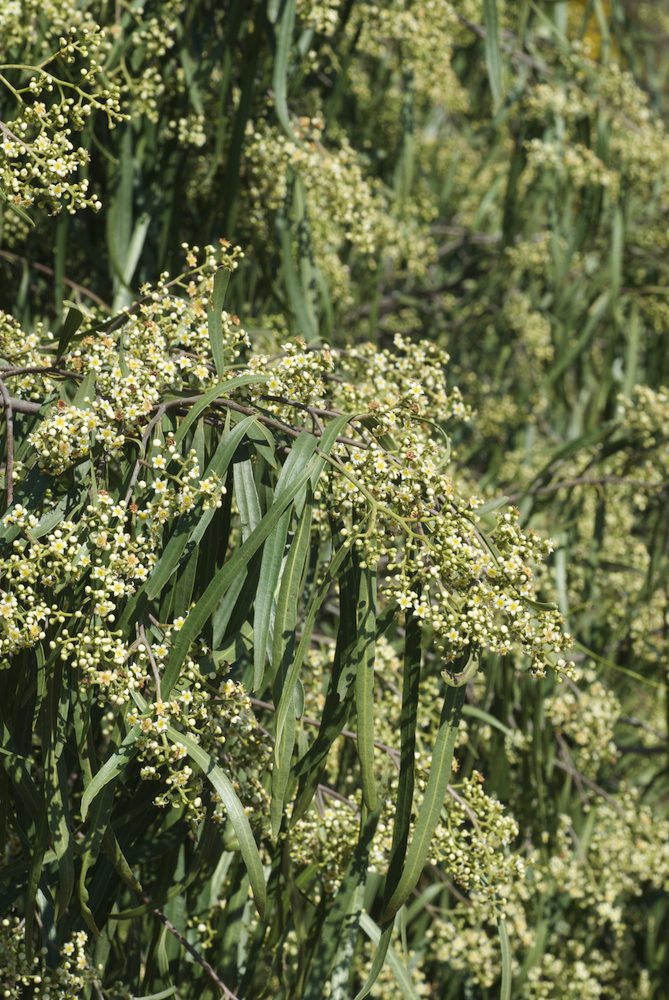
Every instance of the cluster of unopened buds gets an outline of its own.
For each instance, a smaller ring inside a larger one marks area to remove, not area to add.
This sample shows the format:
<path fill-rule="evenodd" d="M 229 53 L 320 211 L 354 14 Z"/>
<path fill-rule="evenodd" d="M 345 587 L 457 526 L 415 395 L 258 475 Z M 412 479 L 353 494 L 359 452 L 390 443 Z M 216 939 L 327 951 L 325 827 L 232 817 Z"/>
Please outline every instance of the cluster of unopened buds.
<path fill-rule="evenodd" d="M 22 1000 L 26 995 L 38 1000 L 75 1000 L 83 995 L 97 980 L 94 969 L 86 950 L 88 942 L 86 932 L 77 931 L 61 945 L 57 966 L 47 969 L 43 968 L 42 958 L 44 953 L 35 955 L 30 959 L 26 956 L 24 921 L 9 914 L 0 921 L 0 988 L 3 1000 Z"/>
<path fill-rule="evenodd" d="M 207 800 L 211 800 L 213 818 L 223 824 L 227 818 L 225 808 L 216 793 L 206 794 L 203 776 L 187 762 L 187 749 L 179 739 L 179 732 L 192 738 L 218 762 L 225 758 L 227 771 L 252 823 L 263 826 L 267 814 L 268 798 L 261 777 L 269 763 L 271 749 L 267 736 L 257 722 L 244 686 L 230 679 L 206 681 L 193 659 L 188 659 L 178 687 L 167 701 L 158 696 L 143 709 L 133 708 L 126 714 L 127 725 L 139 727 L 139 758 L 142 763 L 140 774 L 143 780 L 159 783 L 160 790 L 153 801 L 160 807 L 183 808 L 190 822 L 197 826 L 205 814 Z M 165 641 L 152 648 L 157 688 L 169 647 L 169 635 Z M 179 629 L 179 620 L 171 627 Z"/>

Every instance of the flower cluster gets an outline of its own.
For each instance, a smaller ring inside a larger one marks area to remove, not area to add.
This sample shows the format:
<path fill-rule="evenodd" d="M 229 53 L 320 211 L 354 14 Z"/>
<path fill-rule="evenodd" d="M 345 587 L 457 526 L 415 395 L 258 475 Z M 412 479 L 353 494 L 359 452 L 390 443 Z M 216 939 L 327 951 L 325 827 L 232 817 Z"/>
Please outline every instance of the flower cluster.
<path fill-rule="evenodd" d="M 505 921 L 518 953 L 524 954 L 536 944 L 537 898 L 559 890 L 562 900 L 568 898 L 574 907 L 569 924 L 556 924 L 543 945 L 543 957 L 531 967 L 522 995 L 530 1000 L 552 1000 L 570 994 L 577 982 L 579 995 L 596 998 L 604 995 L 623 1000 L 626 995 L 649 997 L 647 975 L 635 961 L 628 922 L 630 905 L 650 887 L 661 889 L 667 880 L 666 822 L 655 828 L 650 809 L 640 806 L 637 798 L 625 788 L 619 798 L 592 803 L 592 821 L 579 837 L 569 816 L 562 816 L 558 823 L 556 841 L 547 860 L 539 851 L 531 850 L 525 860 L 527 876 L 497 885 L 504 900 Z M 490 989 L 501 974 L 496 910 L 491 910 L 476 892 L 466 902 L 457 902 L 445 913 L 430 922 L 423 964 L 445 963 L 469 985 Z M 622 965 L 610 958 L 611 939 L 615 941 L 616 952 L 626 958 Z"/>
<path fill-rule="evenodd" d="M 536 673 L 571 670 L 561 655 L 568 642 L 556 611 L 535 601 L 532 566 L 547 555 L 549 544 L 521 530 L 516 510 L 487 511 L 476 497 L 465 499 L 451 468 L 446 421 L 463 422 L 470 415 L 459 391 L 446 385 L 447 353 L 433 345 L 397 335 L 391 348 L 362 345 L 343 351 L 284 340 L 275 354 L 253 355 L 242 327 L 233 315 L 211 316 L 217 266 L 235 267 L 239 251 L 206 249 L 185 248 L 190 273 L 170 283 L 166 275 L 117 319 L 92 332 L 85 323 L 53 369 L 48 363 L 54 341 L 14 345 L 6 323 L 7 386 L 22 399 L 44 402 L 15 468 L 16 501 L 2 520 L 11 551 L 1 564 L 3 615 L 0 639 L 4 665 L 11 667 L 22 650 L 42 646 L 48 666 L 73 671 L 85 698 L 111 712 L 110 726 L 100 731 L 112 740 L 136 726 L 140 778 L 155 787 L 154 804 L 176 810 L 196 827 L 208 813 L 224 824 L 227 812 L 187 750 L 193 739 L 229 777 L 257 832 L 266 833 L 272 746 L 241 681 L 223 676 L 216 624 L 212 654 L 199 639 L 187 652 L 180 675 L 171 691 L 161 686 L 177 633 L 190 614 L 192 586 L 176 587 L 151 608 L 151 584 L 167 543 L 179 561 L 193 527 L 225 513 L 233 546 L 241 534 L 242 497 L 236 468 L 230 478 L 236 493 L 221 511 L 226 488 L 215 461 L 233 422 L 246 415 L 277 434 L 272 460 L 303 430 L 322 437 L 327 421 L 343 415 L 342 431 L 323 458 L 325 470 L 314 493 L 313 549 L 342 540 L 362 563 L 378 570 L 380 600 L 401 614 L 414 614 L 432 637 L 428 720 L 418 745 L 418 792 L 424 788 L 445 667 L 452 670 L 463 653 L 524 651 Z M 484 793 L 478 776 L 466 776 L 451 790 L 429 861 L 486 909 L 507 908 L 500 886 L 521 874 L 520 860 L 508 850 L 518 831 L 495 798 Z M 336 782 L 335 798 L 324 783 L 315 807 L 301 820 L 290 846 L 299 867 L 315 864 L 321 891 L 331 895 L 343 875 L 359 826 L 357 794 Z M 396 786 L 398 660 L 390 644 L 379 641 L 377 675 L 390 704 L 381 781 L 383 809 L 370 857 L 371 866 L 386 871 L 390 854 Z M 245 482 L 245 502 L 266 503 L 259 479 Z M 45 491 L 38 504 L 24 482 L 34 476 Z M 125 612 L 149 603 L 125 628 Z M 248 440 L 250 471 L 259 462 Z M 219 371 L 221 347 L 230 373 Z M 218 371 L 211 340 L 218 336 Z M 209 425 L 215 429 L 214 443 L 204 436 Z"/>
<path fill-rule="evenodd" d="M 567 673 L 572 669 L 562 655 L 569 641 L 562 631 L 557 612 L 534 601 L 531 563 L 544 561 L 551 544 L 520 530 L 517 511 L 507 510 L 485 526 L 477 510 L 481 503 L 476 497 L 463 502 L 448 469 L 434 462 L 433 414 L 461 419 L 468 413 L 457 389 L 447 392 L 443 373 L 449 357 L 430 344 L 412 344 L 398 336 L 392 352 L 353 347 L 341 361 L 348 383 L 334 391 L 348 411 L 369 411 L 365 424 L 368 440 L 350 452 L 329 485 L 345 518 L 345 529 L 369 563 L 388 559 L 382 592 L 403 611 L 411 611 L 431 628 L 437 648 L 449 662 L 483 647 L 505 655 L 518 643 L 532 660 L 534 672 L 542 675 L 549 665 Z"/>
<path fill-rule="evenodd" d="M 98 685 L 104 697 L 122 704 L 145 669 L 132 658 L 132 650 L 120 640 L 112 625 L 126 598 L 147 580 L 156 563 L 162 540 L 163 524 L 173 517 L 218 506 L 225 489 L 216 474 L 201 475 L 195 452 L 177 458 L 156 441 L 153 480 L 150 486 L 143 479 L 136 485 L 140 495 L 131 503 L 117 503 L 102 489 L 95 500 L 76 512 L 76 517 L 65 517 L 63 507 L 55 503 L 41 518 L 17 503 L 1 521 L 11 541 L 11 551 L 2 563 L 0 655 L 4 664 L 19 649 L 35 646 L 55 630 L 49 641 L 52 651 L 81 670 L 86 684 Z M 69 609 L 62 603 L 63 587 L 78 594 L 77 609 Z M 169 487 L 163 472 L 169 463 Z"/>
<path fill-rule="evenodd" d="M 141 734 L 138 745 L 142 780 L 158 783 L 160 790 L 153 801 L 160 807 L 183 808 L 190 822 L 195 826 L 204 818 L 207 800 L 212 800 L 214 818 L 223 824 L 226 819 L 225 807 L 217 794 L 208 795 L 203 775 L 189 765 L 186 747 L 179 740 L 179 733 L 183 733 L 196 741 L 230 775 L 235 791 L 241 800 L 253 826 L 264 830 L 270 800 L 261 779 L 270 766 L 271 746 L 268 737 L 258 724 L 244 686 L 232 679 L 203 675 L 193 659 L 188 659 L 177 687 L 166 702 L 161 699 L 158 683 L 169 648 L 169 630 L 158 644 L 153 646 L 157 693 L 154 700 L 145 710 L 133 709 L 127 715 L 128 725 L 139 726 Z"/>
<path fill-rule="evenodd" d="M 524 879 L 525 869 L 522 857 L 512 847 L 519 833 L 517 823 L 497 799 L 485 792 L 483 775 L 475 773 L 451 784 L 432 843 L 427 863 L 455 885 L 458 893 L 476 900 L 477 909 L 490 920 L 508 907 L 509 886 Z M 336 760 L 326 771 L 316 803 L 305 817 L 297 823 L 290 845 L 292 859 L 302 865 L 317 863 L 326 891 L 332 891 L 343 877 L 360 824 L 360 794 L 353 782 L 348 799 L 330 790 L 336 785 L 340 788 Z M 391 855 L 400 752 L 398 742 L 399 710 L 397 688 L 402 682 L 402 660 L 388 640 L 380 636 L 375 647 L 375 700 L 378 706 L 375 728 L 377 747 L 377 766 L 383 798 L 379 819 L 371 844 L 369 858 L 369 870 L 386 873 Z M 417 736 L 415 817 L 419 815 L 430 767 L 433 734 L 436 728 L 441 704 L 440 679 L 430 673 L 422 683 L 422 704 L 426 707 Z M 309 657 L 309 670 L 320 674 L 327 671 L 332 653 L 328 648 L 314 648 Z M 323 707 L 314 689 L 309 687 L 307 707 L 312 714 L 318 715 Z M 465 720 L 460 723 L 457 751 L 465 749 L 469 740 Z M 457 774 L 458 762 L 456 758 L 453 769 Z"/>
<path fill-rule="evenodd" d="M 441 867 L 462 891 L 476 895 L 481 907 L 484 899 L 489 900 L 491 907 L 503 909 L 504 901 L 500 894 L 508 884 L 524 875 L 523 859 L 507 849 L 517 838 L 519 830 L 516 820 L 507 814 L 499 801 L 485 794 L 483 787 L 483 776 L 475 771 L 473 775 L 450 788 L 450 800 L 443 812 L 444 818 L 436 830 L 431 850 L 431 863 Z"/>
<path fill-rule="evenodd" d="M 29 960 L 26 955 L 23 922 L 17 917 L 4 917 L 0 923 L 0 989 L 2 997 L 8 1000 L 22 1000 L 27 994 L 39 1000 L 78 1000 L 96 979 L 95 972 L 86 951 L 87 935 L 82 931 L 77 932 L 61 946 L 60 962 L 56 968 L 43 969 L 39 954 Z"/>
<path fill-rule="evenodd" d="M 2 67 L 2 84 L 15 103 L 15 111 L 0 123 L 0 187 L 6 200 L 21 208 L 36 204 L 54 213 L 65 207 L 71 214 L 86 206 L 98 210 L 101 206 L 98 196 L 90 192 L 88 179 L 81 176 L 81 169 L 88 161 L 89 155 L 86 149 L 73 143 L 72 133 L 82 130 L 93 114 L 103 114 L 110 129 L 122 120 L 118 91 L 103 82 L 103 68 L 99 60 L 105 43 L 100 37 L 100 29 L 94 21 L 86 20 L 61 36 L 57 50 L 33 66 L 10 64 Z"/>
<path fill-rule="evenodd" d="M 67 365 L 74 378 L 90 387 L 89 394 L 69 400 L 61 397 L 34 433 L 32 442 L 43 468 L 59 474 L 92 452 L 118 458 L 124 447 L 149 421 L 168 392 L 193 392 L 215 384 L 215 370 L 211 361 L 208 320 L 214 273 L 219 265 L 234 270 L 241 252 L 225 244 L 221 247 L 185 248 L 186 260 L 191 272 L 171 283 L 164 274 L 154 287 L 145 287 L 138 307 L 130 311 L 117 334 L 85 335 L 68 352 Z M 13 368 L 29 370 L 12 377 L 24 398 L 43 399 L 50 360 L 38 348 L 40 330 L 28 338 L 19 337 L 15 320 L 3 316 L 0 328 L 0 348 Z M 248 341 L 237 317 L 224 311 L 221 317 L 221 342 L 229 364 L 233 364 Z M 153 469 L 163 468 L 174 459 L 174 448 L 164 460 L 157 459 Z M 212 489 L 212 484 L 198 484 L 201 490 Z M 191 468 L 188 478 L 197 479 Z"/>
<path fill-rule="evenodd" d="M 296 7 L 297 14 L 304 25 L 326 36 L 333 34 L 337 25 L 343 0 L 318 0 L 314 2 L 310 0 L 298 0 Z"/>
<path fill-rule="evenodd" d="M 357 546 L 370 564 L 387 561 L 381 592 L 402 611 L 413 611 L 433 632 L 437 647 L 448 663 L 482 648 L 505 654 L 517 643 L 531 659 L 534 671 L 541 674 L 550 666 L 569 672 L 563 653 L 568 641 L 556 612 L 535 602 L 531 564 L 543 561 L 551 547 L 533 534 L 522 532 L 513 509 L 487 519 L 478 513 L 478 499 L 462 500 L 448 468 L 434 459 L 434 423 L 449 414 L 457 420 L 469 415 L 457 388 L 448 391 L 444 376 L 449 356 L 431 344 L 414 344 L 397 334 L 393 351 L 363 345 L 337 355 L 328 349 L 310 350 L 299 344 L 284 344 L 280 357 L 251 357 L 247 371 L 261 379 L 263 388 L 240 390 L 250 402 L 267 407 L 291 425 L 299 418 L 319 421 L 319 408 L 333 406 L 352 415 L 351 439 L 337 444 L 319 498 L 334 497 L 341 519 L 339 530 Z M 207 318 L 217 256 L 213 248 L 206 248 L 200 278 L 176 282 L 186 296 L 175 295 L 164 275 L 129 315 L 116 334 L 82 338 L 71 350 L 66 361 L 76 378 L 84 381 L 90 394 L 56 402 L 30 435 L 40 466 L 56 474 L 85 459 L 116 460 L 142 434 L 137 470 L 151 468 L 151 480 L 135 476 L 135 520 L 155 542 L 161 523 L 195 508 L 220 504 L 224 485 L 202 468 L 195 452 L 182 457 L 172 438 L 145 440 L 168 392 L 200 392 L 215 383 Z M 248 342 L 236 319 L 225 313 L 220 324 L 225 355 L 234 363 Z M 113 615 L 113 598 L 126 592 L 122 579 L 115 593 L 100 594 L 97 614 Z M 20 375 L 29 395 L 31 377 L 35 393 L 44 383 L 43 373 Z M 94 591 L 114 584 L 111 564 Z M 225 251 L 223 264 L 234 268 L 239 253 Z M 196 248 L 187 251 L 189 266 L 197 267 Z M 126 508 L 112 512 L 116 520 L 127 517 Z M 319 520 L 326 525 L 329 499 Z"/>
<path fill-rule="evenodd" d="M 356 802 L 344 801 L 336 794 L 328 794 L 328 789 L 320 789 L 317 795 L 317 805 L 297 822 L 291 834 L 290 851 L 293 862 L 302 868 L 312 865 L 316 866 L 324 894 L 333 894 L 339 886 L 357 839 L 360 822 L 359 808 Z"/>
<path fill-rule="evenodd" d="M 393 213 L 388 193 L 369 174 L 365 161 L 343 136 L 335 142 L 326 136 L 321 118 L 302 117 L 295 125 L 295 136 L 291 137 L 261 121 L 249 126 L 244 164 L 247 199 L 247 214 L 253 238 L 267 239 L 277 213 L 294 214 L 300 256 L 312 255 L 315 263 L 328 280 L 331 297 L 342 302 L 350 301 L 351 272 L 357 260 L 367 275 L 383 264 L 396 267 L 408 259 L 411 271 L 423 273 L 435 258 L 435 247 L 427 229 L 435 209 L 425 201 L 417 214 L 405 218 Z M 305 205 L 301 214 L 295 208 L 295 183 L 303 186 Z"/>
<path fill-rule="evenodd" d="M 556 728 L 558 735 L 568 742 L 574 762 L 580 772 L 592 778 L 596 777 L 603 765 L 614 763 L 618 756 L 614 739 L 614 730 L 620 714 L 620 704 L 616 696 L 601 683 L 587 676 L 581 678 L 583 689 L 564 687 L 547 700 L 545 705 L 546 717 Z"/>
<path fill-rule="evenodd" d="M 528 169 L 524 176 L 526 184 L 530 184 L 538 178 L 555 177 L 566 187 L 582 189 L 590 185 L 596 185 L 609 189 L 615 199 L 618 195 L 618 177 L 615 172 L 607 168 L 603 161 L 586 145 L 574 143 L 567 144 L 556 141 L 533 139 L 528 141 L 526 150 L 527 154 Z"/>

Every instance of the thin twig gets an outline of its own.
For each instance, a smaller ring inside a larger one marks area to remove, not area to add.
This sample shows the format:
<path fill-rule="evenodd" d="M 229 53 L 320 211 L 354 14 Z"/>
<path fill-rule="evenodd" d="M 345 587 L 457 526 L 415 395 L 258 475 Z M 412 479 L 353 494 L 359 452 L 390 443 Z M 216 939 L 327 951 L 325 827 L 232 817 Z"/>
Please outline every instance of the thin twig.
<path fill-rule="evenodd" d="M 31 261 L 24 257 L 6 250 L 0 250 L 0 257 L 11 263 L 25 264 L 30 268 L 53 277 L 56 271 L 46 265 L 36 262 Z M 73 290 L 95 302 L 107 311 L 111 311 L 111 307 L 95 293 L 76 282 L 66 277 L 63 277 L 63 283 Z"/>
<path fill-rule="evenodd" d="M 566 743 L 559 733 L 556 733 L 556 738 L 561 750 L 562 758 L 554 761 L 554 766 L 564 771 L 573 777 L 579 787 L 582 795 L 583 791 L 580 786 L 585 785 L 608 802 L 622 815 L 624 812 L 615 798 L 598 784 L 579 771 L 574 762 L 572 756 Z"/>
<path fill-rule="evenodd" d="M 155 427 L 169 407 L 170 403 L 163 403 L 157 409 L 154 415 L 144 430 L 141 441 L 140 450 L 132 472 L 127 492 L 124 500 L 126 507 L 129 503 L 135 486 L 138 479 L 143 460 L 144 460 L 149 439 Z"/>
<path fill-rule="evenodd" d="M 161 910 L 154 908 L 151 912 L 177 940 L 203 970 L 214 985 L 219 989 L 226 1000 L 240 1000 L 237 995 L 227 987 L 210 964 L 173 924 Z M 144 896 L 144 902 L 150 906 L 150 900 Z"/>
<path fill-rule="evenodd" d="M 65 378 L 80 379 L 84 376 L 80 373 L 64 369 L 57 366 L 46 364 L 47 365 L 7 366 L 0 366 L 0 374 L 6 378 L 26 374 L 41 374 L 59 376 Z"/>
<path fill-rule="evenodd" d="M 543 486 L 537 486 L 524 491 L 520 490 L 507 495 L 508 500 L 512 503 L 526 496 L 534 496 L 547 495 L 563 490 L 581 486 L 620 485 L 643 489 L 665 489 L 669 484 L 666 480 L 656 483 L 610 475 L 597 477 L 582 476 L 559 481 Z"/>
<path fill-rule="evenodd" d="M 13 415 L 13 405 L 4 381 L 0 380 L 0 392 L 4 404 L 6 431 L 6 454 L 5 469 L 6 497 L 7 507 L 11 506 L 13 502 L 13 486 L 14 452 Z"/>
<path fill-rule="evenodd" d="M 388 754 L 396 764 L 399 760 L 400 754 L 398 750 L 382 742 L 375 740 L 373 746 Z M 253 698 L 249 698 L 250 701 L 253 706 L 272 712 L 276 711 L 276 707 L 272 703 Z M 305 724 L 312 727 L 320 727 L 321 722 L 314 718 L 302 715 L 299 720 Z M 357 741 L 357 734 L 350 730 L 346 729 L 342 729 L 339 734 L 344 738 Z"/>
<path fill-rule="evenodd" d="M 348 806 L 353 811 L 357 813 L 359 812 L 357 805 L 353 801 L 329 786 L 321 784 L 318 784 L 317 791 L 320 795 L 325 795 Z"/>
<path fill-rule="evenodd" d="M 635 728 L 639 728 L 661 740 L 667 741 L 667 736 L 659 730 L 643 720 L 628 716 L 620 716 L 619 721 L 621 723 Z"/>
<path fill-rule="evenodd" d="M 153 673 L 156 686 L 156 697 L 157 701 L 162 701 L 161 692 L 161 686 L 160 677 L 157 664 L 153 653 L 151 645 L 145 634 L 144 626 L 140 624 L 137 629 L 139 637 L 147 652 L 149 660 Z"/>

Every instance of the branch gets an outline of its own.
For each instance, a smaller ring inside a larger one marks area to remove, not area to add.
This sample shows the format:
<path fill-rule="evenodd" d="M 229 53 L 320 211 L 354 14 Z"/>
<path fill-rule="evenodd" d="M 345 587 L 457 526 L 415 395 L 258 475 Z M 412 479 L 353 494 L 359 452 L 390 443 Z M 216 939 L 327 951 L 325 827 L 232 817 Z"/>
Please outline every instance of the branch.
<path fill-rule="evenodd" d="M 622 485 L 642 489 L 664 489 L 669 485 L 667 481 L 655 483 L 612 475 L 596 477 L 581 476 L 559 481 L 545 486 L 538 486 L 525 490 L 519 490 L 514 493 L 507 494 L 508 500 L 513 503 L 526 496 L 535 496 L 552 494 L 563 489 L 569 489 L 579 486 Z"/>
<path fill-rule="evenodd" d="M 6 499 L 8 508 L 13 504 L 13 485 L 14 451 L 13 416 L 14 407 L 12 399 L 9 395 L 5 383 L 0 378 L 0 393 L 3 401 L 5 414 L 6 432 L 6 460 L 5 465 Z"/>
<path fill-rule="evenodd" d="M 0 250 L 0 257 L 11 263 L 25 264 L 29 267 L 37 271 L 51 276 L 55 276 L 55 271 L 51 268 L 41 263 L 31 261 L 27 258 L 9 251 L 4 250 Z M 62 277 L 63 284 L 94 302 L 103 308 L 107 311 L 111 311 L 111 307 L 101 298 L 95 293 L 76 282 L 66 277 Z"/>
<path fill-rule="evenodd" d="M 384 743 L 375 740 L 373 745 L 377 748 L 388 754 L 397 765 L 399 761 L 400 754 L 398 750 Z M 276 707 L 272 703 L 254 698 L 249 698 L 250 701 L 253 706 L 272 712 L 276 711 Z M 322 722 L 312 717 L 302 715 L 300 719 L 305 725 L 320 728 Z M 357 742 L 357 735 L 352 731 L 343 728 L 339 734 L 345 738 Z"/>
<path fill-rule="evenodd" d="M 160 909 L 154 908 L 151 912 L 177 940 L 203 970 L 214 985 L 219 989 L 226 1000 L 239 1000 L 238 996 L 227 987 L 210 964 L 185 937 L 166 916 Z M 149 897 L 144 897 L 145 904 L 150 905 Z"/>

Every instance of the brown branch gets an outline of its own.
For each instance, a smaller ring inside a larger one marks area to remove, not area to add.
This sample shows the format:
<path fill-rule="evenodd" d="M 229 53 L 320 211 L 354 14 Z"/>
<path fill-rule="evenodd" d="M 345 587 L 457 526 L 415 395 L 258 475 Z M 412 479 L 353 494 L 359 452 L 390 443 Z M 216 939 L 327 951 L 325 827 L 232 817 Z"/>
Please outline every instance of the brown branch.
<path fill-rule="evenodd" d="M 4 382 L 0 378 L 0 394 L 2 397 L 5 413 L 6 435 L 6 457 L 5 466 L 6 500 L 8 509 L 12 504 L 13 499 L 14 444 L 13 421 L 14 405 Z"/>
<path fill-rule="evenodd" d="M 396 764 L 399 760 L 400 754 L 398 750 L 384 743 L 375 740 L 373 745 L 389 755 Z M 249 698 L 250 702 L 254 706 L 268 711 L 275 712 L 276 708 L 272 703 L 253 698 Z M 302 715 L 300 719 L 305 725 L 320 728 L 321 722 L 314 718 Z M 357 741 L 357 734 L 350 730 L 344 729 L 340 733 L 344 738 Z"/>
<path fill-rule="evenodd" d="M 160 677 L 157 664 L 153 653 L 151 645 L 146 636 L 144 626 L 140 624 L 137 629 L 140 641 L 145 648 L 153 674 L 156 687 L 156 697 L 157 701 L 162 701 L 161 692 L 161 686 Z"/>
<path fill-rule="evenodd" d="M 581 476 L 559 481 L 545 486 L 537 486 L 524 491 L 520 490 L 506 495 L 510 503 L 514 502 L 523 497 L 545 495 L 557 492 L 563 489 L 570 489 L 578 486 L 623 485 L 643 489 L 663 489 L 668 486 L 669 482 L 650 483 L 645 481 L 630 479 L 613 475 L 596 477 Z"/>
<path fill-rule="evenodd" d="M 18 375 L 27 374 L 44 374 L 64 377 L 65 378 L 80 379 L 82 376 L 78 373 L 63 369 L 47 364 L 48 365 L 10 366 L 4 366 L 0 367 L 0 373 L 6 378 Z"/>
<path fill-rule="evenodd" d="M 559 745 L 561 753 L 561 759 L 554 760 L 554 766 L 565 772 L 574 778 L 581 794 L 584 794 L 581 785 L 585 785 L 612 805 L 619 813 L 623 814 L 623 811 L 616 799 L 598 784 L 578 770 L 573 760 L 573 758 L 565 741 L 558 732 L 556 735 L 556 739 Z"/>
<path fill-rule="evenodd" d="M 8 397 L 7 398 L 12 410 L 15 412 L 30 414 L 34 415 L 39 413 L 42 407 L 42 403 L 24 400 L 16 397 Z"/>
<path fill-rule="evenodd" d="M 220 407 L 249 416 L 255 416 L 259 422 L 271 429 L 277 430 L 294 438 L 299 437 L 302 431 L 276 418 L 271 417 L 254 407 L 241 404 L 225 397 L 221 397 L 210 404 L 212 408 Z M 201 400 L 201 396 L 188 397 L 178 400 L 172 400 L 165 404 L 161 404 L 167 409 L 171 409 L 195 404 Z M 336 442 L 351 447 L 362 448 L 366 447 L 364 443 L 348 437 L 338 436 Z M 312 410 L 309 408 L 308 412 L 318 415 L 323 411 Z M 332 415 L 337 416 L 342 415 L 334 411 L 326 411 Z M 315 436 L 321 436 L 317 432 Z"/>
<path fill-rule="evenodd" d="M 175 409 L 187 408 L 201 401 L 202 395 L 170 399 L 157 406 L 151 420 L 144 430 L 140 454 L 134 467 L 126 497 L 127 503 L 135 486 L 150 434 L 165 413 Z M 220 397 L 209 404 L 211 409 L 221 408 L 231 410 L 247 416 L 255 416 L 258 422 L 271 429 L 276 430 L 293 438 L 298 438 L 302 431 L 279 419 L 269 416 L 254 406 L 247 406 L 225 397 Z M 24 400 L 17 397 L 8 397 L 13 411 L 31 414 L 39 413 L 43 403 Z M 340 435 L 336 438 L 336 442 L 345 446 L 365 449 L 369 446 L 363 441 Z M 317 418 L 323 415 L 340 416 L 338 412 L 307 407 L 303 403 L 299 408 L 305 408 L 311 416 Z M 4 376 L 24 373 L 26 369 L 0 370 Z M 324 429 L 317 419 L 314 433 L 316 437 L 321 437 Z M 35 371 L 47 373 L 47 369 L 39 368 Z M 63 372 L 66 376 L 71 373 Z"/>
<path fill-rule="evenodd" d="M 56 271 L 46 265 L 28 260 L 26 257 L 4 250 L 0 250 L 0 257 L 11 263 L 25 264 L 30 268 L 53 277 Z M 101 298 L 95 293 L 76 282 L 66 277 L 63 277 L 63 283 L 73 290 L 95 302 L 107 311 L 111 311 L 111 307 Z"/>
<path fill-rule="evenodd" d="M 238 996 L 227 987 L 210 964 L 172 923 L 162 911 L 157 908 L 153 908 L 152 913 L 174 937 L 204 971 L 212 983 L 219 989 L 226 1000 L 239 1000 Z M 143 897 L 145 904 L 152 905 L 147 897 Z"/>
<path fill-rule="evenodd" d="M 143 433 L 141 441 L 139 454 L 134 465 L 125 499 L 126 507 L 130 500 L 139 475 L 143 460 L 144 460 L 149 439 L 155 427 L 174 401 L 170 401 L 159 405 L 154 415 L 147 425 Z M 180 399 L 179 403 L 185 402 Z"/>

